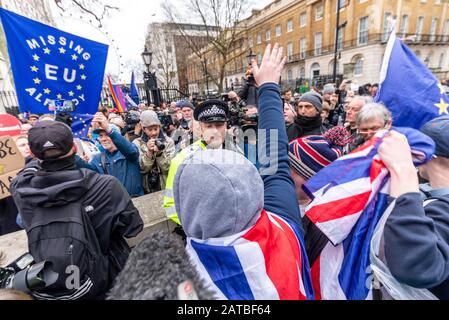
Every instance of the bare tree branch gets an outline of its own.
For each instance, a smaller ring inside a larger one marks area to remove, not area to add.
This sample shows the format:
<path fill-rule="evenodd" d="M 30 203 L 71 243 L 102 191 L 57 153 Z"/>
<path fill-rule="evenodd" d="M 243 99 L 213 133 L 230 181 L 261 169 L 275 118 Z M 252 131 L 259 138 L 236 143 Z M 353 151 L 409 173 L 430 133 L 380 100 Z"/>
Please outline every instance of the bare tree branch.
<path fill-rule="evenodd" d="M 91 0 L 86 2 L 86 0 L 68 0 L 68 2 L 76 7 L 80 12 L 85 13 L 91 16 L 98 22 L 98 26 L 102 28 L 102 22 L 105 17 L 107 17 L 110 11 L 115 10 L 119 11 L 120 9 L 116 7 L 109 5 L 103 4 L 102 0 Z M 60 10 L 64 12 L 68 10 L 63 4 L 63 0 L 54 0 L 55 3 Z M 100 11 L 101 13 L 96 12 Z"/>
<path fill-rule="evenodd" d="M 169 0 L 162 5 L 168 19 L 176 28 L 179 33 L 195 55 L 200 59 L 203 71 L 219 89 L 221 92 L 223 89 L 223 85 L 226 74 L 227 66 L 234 61 L 238 57 L 231 55 L 234 51 L 237 38 L 241 37 L 245 29 L 238 25 L 244 13 L 248 11 L 250 0 L 186 0 L 187 9 L 189 16 L 181 15 L 177 10 L 175 5 Z M 189 33 L 184 30 L 183 25 L 187 23 L 201 24 L 209 41 L 208 47 L 199 47 L 193 42 Z M 204 63 L 204 57 L 208 57 L 209 63 Z M 210 60 L 216 60 L 215 64 Z"/>

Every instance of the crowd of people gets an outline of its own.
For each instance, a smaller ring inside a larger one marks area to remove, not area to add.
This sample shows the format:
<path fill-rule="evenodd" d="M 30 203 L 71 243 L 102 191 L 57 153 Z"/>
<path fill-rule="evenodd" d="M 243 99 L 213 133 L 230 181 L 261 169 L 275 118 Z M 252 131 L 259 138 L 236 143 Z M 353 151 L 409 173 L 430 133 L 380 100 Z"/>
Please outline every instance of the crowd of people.
<path fill-rule="evenodd" d="M 327 84 L 321 90 L 314 88 L 305 94 L 295 93 L 290 89 L 281 90 L 278 83 L 285 61 L 282 48 L 268 46 L 260 66 L 253 62 L 251 76 L 256 84 L 251 103 L 245 103 L 247 93 L 228 92 L 226 99 L 211 99 L 197 105 L 188 99 L 172 102 L 162 102 L 160 106 L 142 104 L 123 115 L 103 106 L 94 117 L 86 139 L 74 140 L 67 117 L 48 115 L 29 115 L 23 122 L 21 135 L 14 138 L 18 148 L 26 160 L 25 167 L 11 184 L 11 197 L 1 200 L 0 232 L 4 234 L 22 229 L 27 231 L 30 252 L 37 261 L 53 258 L 56 273 L 66 274 L 67 262 L 80 267 L 80 285 L 69 290 L 63 277 L 46 290 L 32 293 L 35 299 L 103 299 L 111 292 L 110 299 L 168 298 L 153 291 L 149 294 L 145 287 L 162 280 L 141 270 L 152 258 L 140 251 L 158 247 L 147 244 L 136 247 L 128 260 L 131 250 L 124 239 L 141 233 L 143 222 L 131 199 L 164 190 L 163 206 L 168 217 L 178 225 L 176 235 L 184 241 L 183 264 L 189 259 L 194 268 L 188 272 L 207 293 L 199 296 L 220 299 L 337 299 L 342 296 L 322 291 L 312 268 L 329 240 L 305 212 L 313 199 L 303 186 L 323 169 L 342 157 L 361 150 L 374 139 L 382 138 L 378 156 L 391 176 L 390 202 L 395 204 L 383 230 L 381 259 L 393 277 L 402 285 L 430 291 L 432 297 L 449 299 L 449 116 L 440 116 L 412 134 L 423 154 L 419 173 L 413 158 L 416 153 L 406 134 L 394 127 L 394 118 L 387 106 L 374 102 L 379 86 L 368 84 L 357 89 L 348 79 L 339 85 Z M 384 286 L 380 296 L 385 299 L 393 297 Z M 167 254 L 165 264 L 173 264 L 173 255 Z M 226 269 L 234 270 L 236 274 L 226 275 Z M 276 139 L 269 133 L 275 130 Z"/>

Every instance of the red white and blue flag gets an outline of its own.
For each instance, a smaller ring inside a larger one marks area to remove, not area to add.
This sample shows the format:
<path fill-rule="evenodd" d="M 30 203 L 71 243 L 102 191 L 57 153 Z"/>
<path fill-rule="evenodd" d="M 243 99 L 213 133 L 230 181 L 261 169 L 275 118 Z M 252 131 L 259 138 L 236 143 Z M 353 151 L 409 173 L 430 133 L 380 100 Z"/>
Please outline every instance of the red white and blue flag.
<path fill-rule="evenodd" d="M 370 267 L 370 244 L 374 230 L 387 207 L 389 199 L 389 174 L 378 154 L 378 149 L 386 132 L 382 132 L 358 149 L 349 155 L 338 159 L 307 182 L 303 188 L 314 200 L 306 209 L 306 215 L 311 221 L 330 240 L 311 267 L 313 285 L 316 299 L 331 300 L 363 300 L 372 298 L 371 285 L 372 273 Z M 435 146 L 430 138 L 413 129 L 394 128 L 407 137 L 412 150 L 415 165 L 420 165 L 430 160 L 434 152 Z"/>
<path fill-rule="evenodd" d="M 278 215 L 263 211 L 258 221 L 254 227 L 239 234 L 225 238 L 211 239 L 204 241 L 188 238 L 187 250 L 190 257 L 196 268 L 211 290 L 215 292 L 218 299 L 229 300 L 313 300 L 313 290 L 310 275 L 310 270 L 301 234 L 296 224 Z"/>

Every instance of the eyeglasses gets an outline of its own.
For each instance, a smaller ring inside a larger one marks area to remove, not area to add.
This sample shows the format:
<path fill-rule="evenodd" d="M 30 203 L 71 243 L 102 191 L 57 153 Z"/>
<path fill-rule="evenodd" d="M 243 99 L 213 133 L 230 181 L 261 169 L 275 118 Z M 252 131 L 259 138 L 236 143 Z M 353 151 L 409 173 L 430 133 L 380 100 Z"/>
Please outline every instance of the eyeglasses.
<path fill-rule="evenodd" d="M 384 129 L 384 127 L 370 127 L 372 128 L 367 128 L 359 129 L 356 131 L 360 134 L 363 134 L 376 133 Z"/>

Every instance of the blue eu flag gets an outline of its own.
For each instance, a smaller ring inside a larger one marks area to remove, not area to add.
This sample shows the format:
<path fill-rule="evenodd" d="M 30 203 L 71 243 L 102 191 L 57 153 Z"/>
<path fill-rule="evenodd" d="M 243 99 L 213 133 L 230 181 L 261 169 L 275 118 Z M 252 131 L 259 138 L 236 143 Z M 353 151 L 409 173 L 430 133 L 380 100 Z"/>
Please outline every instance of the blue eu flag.
<path fill-rule="evenodd" d="M 393 31 L 388 42 L 384 58 L 381 74 L 381 81 L 378 93 L 375 100 L 384 104 L 393 113 L 393 125 L 397 127 L 408 127 L 419 129 L 427 122 L 442 115 L 449 115 L 449 98 L 445 93 L 443 87 L 432 73 L 414 54 L 403 42 L 396 38 L 395 31 Z"/>
<path fill-rule="evenodd" d="M 46 114 L 63 101 L 71 101 L 75 109 L 71 116 L 93 114 L 97 112 L 100 98 L 108 50 L 109 46 L 68 33 L 0 8 L 0 15 L 3 25 L 7 41 L 9 55 L 21 112 L 28 112 L 40 114 Z"/>

